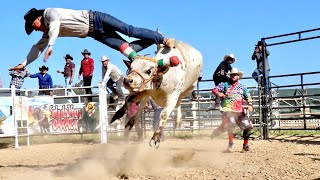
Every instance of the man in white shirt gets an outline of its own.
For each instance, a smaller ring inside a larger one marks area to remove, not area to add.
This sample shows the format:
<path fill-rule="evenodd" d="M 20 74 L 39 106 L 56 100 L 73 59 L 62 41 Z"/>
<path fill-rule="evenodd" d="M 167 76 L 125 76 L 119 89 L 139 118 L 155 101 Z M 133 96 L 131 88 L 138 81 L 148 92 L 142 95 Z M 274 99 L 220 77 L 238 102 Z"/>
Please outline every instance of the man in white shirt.
<path fill-rule="evenodd" d="M 45 52 L 44 61 L 47 61 L 53 51 L 53 46 L 57 37 L 77 37 L 82 38 L 91 37 L 100 42 L 114 49 L 119 51 L 127 57 L 128 59 L 133 60 L 136 56 L 138 52 L 154 44 L 163 44 L 170 48 L 174 47 L 175 41 L 173 38 L 164 38 L 160 32 L 134 26 L 127 24 L 116 18 L 108 14 L 97 11 L 85 10 L 78 10 L 59 8 L 50 8 L 38 10 L 36 8 L 32 8 L 24 15 L 25 23 L 25 31 L 29 36 L 34 30 L 43 32 L 43 36 L 31 49 L 25 60 L 19 65 L 9 69 L 12 70 L 21 70 L 40 56 L 43 51 L 47 48 Z M 130 37 L 136 37 L 138 40 L 129 43 L 116 32 L 119 32 Z"/>
<path fill-rule="evenodd" d="M 110 77 L 108 81 L 107 82 L 107 87 L 112 91 L 114 95 L 114 99 L 118 99 L 117 98 L 118 95 L 122 100 L 124 97 L 123 92 L 121 88 L 123 87 L 123 78 L 124 80 L 123 74 L 120 70 L 120 69 L 110 62 L 109 61 L 110 59 L 106 56 L 102 56 L 100 61 L 102 62 L 102 82 L 105 82 L 108 77 Z M 116 84 L 116 88 L 113 87 L 114 84 Z"/>

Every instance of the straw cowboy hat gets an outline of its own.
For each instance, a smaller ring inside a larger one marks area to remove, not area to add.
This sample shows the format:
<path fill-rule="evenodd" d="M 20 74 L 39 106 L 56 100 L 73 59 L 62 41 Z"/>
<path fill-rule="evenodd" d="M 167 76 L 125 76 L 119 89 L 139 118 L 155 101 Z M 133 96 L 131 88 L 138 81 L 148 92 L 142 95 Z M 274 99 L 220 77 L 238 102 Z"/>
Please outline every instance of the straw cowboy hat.
<path fill-rule="evenodd" d="M 47 70 L 48 72 L 49 68 L 43 65 L 42 67 L 39 67 L 39 71 Z"/>
<path fill-rule="evenodd" d="M 82 52 L 81 51 L 82 55 L 87 54 L 91 55 L 91 51 L 90 53 L 87 49 L 83 49 L 85 50 Z"/>
<path fill-rule="evenodd" d="M 102 56 L 100 60 L 102 62 L 111 60 L 106 56 Z"/>
<path fill-rule="evenodd" d="M 235 59 L 234 54 L 228 54 L 230 55 L 225 55 L 224 57 L 224 61 L 228 59 L 229 58 L 233 59 L 230 61 L 231 64 L 235 62 L 236 58 Z"/>
<path fill-rule="evenodd" d="M 65 57 L 62 58 L 67 59 L 73 60 L 73 57 L 68 54 L 67 53 Z"/>
<path fill-rule="evenodd" d="M 234 74 L 238 74 L 240 78 L 240 80 L 243 76 L 243 72 L 238 70 L 237 68 L 232 68 L 230 72 L 229 71 L 228 75 Z"/>

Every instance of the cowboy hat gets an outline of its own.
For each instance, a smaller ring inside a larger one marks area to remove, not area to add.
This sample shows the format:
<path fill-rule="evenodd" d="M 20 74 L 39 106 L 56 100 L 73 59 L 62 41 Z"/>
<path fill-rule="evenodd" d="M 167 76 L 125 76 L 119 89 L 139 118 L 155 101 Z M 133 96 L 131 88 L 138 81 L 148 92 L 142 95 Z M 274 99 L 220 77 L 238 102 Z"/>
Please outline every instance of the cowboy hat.
<path fill-rule="evenodd" d="M 67 53 L 65 57 L 62 58 L 67 59 L 73 60 L 73 57 L 68 54 Z"/>
<path fill-rule="evenodd" d="M 263 44 L 263 42 L 262 41 L 258 41 L 256 45 L 257 46 L 262 46 Z M 266 46 L 267 45 L 264 41 L 264 45 Z"/>
<path fill-rule="evenodd" d="M 109 60 L 111 60 L 106 56 L 102 56 L 100 60 L 102 62 Z"/>
<path fill-rule="evenodd" d="M 48 72 L 49 68 L 43 65 L 42 67 L 39 67 L 39 71 L 47 70 Z"/>
<path fill-rule="evenodd" d="M 45 10 L 38 10 L 35 8 L 30 9 L 24 16 L 25 22 L 25 30 L 28 35 L 30 35 L 34 29 L 34 27 L 32 25 L 33 22 L 39 17 L 43 15 L 44 11 Z"/>
<path fill-rule="evenodd" d="M 84 54 L 88 54 L 91 55 L 91 52 L 90 52 L 86 49 L 85 48 L 83 52 L 81 52 L 84 56 Z"/>
<path fill-rule="evenodd" d="M 236 58 L 235 59 L 234 54 L 228 54 L 230 55 L 225 55 L 224 57 L 224 61 L 228 59 L 229 58 L 233 59 L 231 60 L 233 61 L 230 61 L 231 64 L 235 62 Z"/>
<path fill-rule="evenodd" d="M 241 79 L 243 75 L 243 72 L 238 70 L 237 68 L 232 68 L 230 72 L 229 71 L 228 75 L 234 74 L 238 74 Z"/>

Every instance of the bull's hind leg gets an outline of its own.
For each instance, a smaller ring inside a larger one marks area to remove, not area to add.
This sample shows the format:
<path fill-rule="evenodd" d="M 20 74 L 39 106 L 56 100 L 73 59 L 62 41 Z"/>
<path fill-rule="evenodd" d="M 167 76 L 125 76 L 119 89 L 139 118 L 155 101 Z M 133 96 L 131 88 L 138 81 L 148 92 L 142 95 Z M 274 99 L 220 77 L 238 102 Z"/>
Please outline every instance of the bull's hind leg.
<path fill-rule="evenodd" d="M 166 105 L 162 111 L 161 111 L 160 115 L 160 119 L 158 128 L 155 131 L 152 138 L 151 139 L 149 143 L 150 146 L 153 146 L 152 142 L 154 142 L 154 146 L 155 148 L 159 148 L 160 140 L 161 137 L 163 132 L 164 126 L 171 113 L 176 105 L 177 101 L 178 101 L 179 93 L 175 93 L 168 97 L 167 100 Z"/>
<path fill-rule="evenodd" d="M 178 100 L 176 105 L 177 111 L 176 119 L 175 128 L 181 128 L 182 123 L 182 119 L 181 104 L 182 99 L 188 95 L 194 90 L 195 86 L 196 85 L 192 85 L 192 86 L 187 89 L 187 90 L 182 93 L 181 94 L 179 100 Z"/>

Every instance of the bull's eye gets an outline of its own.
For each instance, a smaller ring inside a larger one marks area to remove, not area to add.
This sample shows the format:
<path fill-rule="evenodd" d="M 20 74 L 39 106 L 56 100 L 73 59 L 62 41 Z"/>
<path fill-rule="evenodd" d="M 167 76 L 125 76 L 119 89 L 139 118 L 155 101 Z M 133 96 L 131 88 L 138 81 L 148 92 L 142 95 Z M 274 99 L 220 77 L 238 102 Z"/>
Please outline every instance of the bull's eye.
<path fill-rule="evenodd" d="M 128 69 L 126 72 L 127 76 L 131 71 L 131 69 Z"/>
<path fill-rule="evenodd" d="M 148 76 L 149 75 L 151 74 L 151 70 L 150 69 L 145 72 Z"/>

